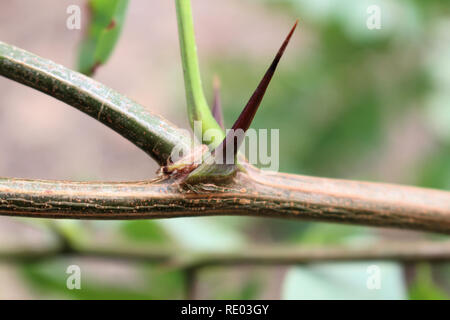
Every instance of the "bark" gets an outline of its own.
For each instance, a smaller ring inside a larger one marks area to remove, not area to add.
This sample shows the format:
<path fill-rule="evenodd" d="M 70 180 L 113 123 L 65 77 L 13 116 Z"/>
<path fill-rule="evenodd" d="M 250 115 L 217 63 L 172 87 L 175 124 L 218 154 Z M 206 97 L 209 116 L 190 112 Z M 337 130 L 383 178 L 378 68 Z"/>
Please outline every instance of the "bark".
<path fill-rule="evenodd" d="M 373 226 L 394 227 L 450 234 L 450 207 L 449 192 L 411 187 L 385 184 L 331 179 L 276 173 L 267 173 L 247 165 L 244 172 L 238 172 L 234 178 L 226 183 L 220 184 L 201 182 L 193 185 L 183 184 L 176 180 L 165 178 L 149 181 L 122 183 L 49 181 L 42 181 L 15 179 L 0 179 L 0 214 L 6 215 L 49 218 L 108 219 L 144 219 L 222 215 L 239 215 L 263 217 L 286 218 L 359 224 Z"/>
<path fill-rule="evenodd" d="M 168 158 L 173 148 L 178 145 L 185 150 L 190 144 L 189 137 L 184 136 L 179 129 L 161 116 L 152 113 L 137 103 L 89 77 L 37 56 L 24 50 L 7 44 L 0 41 L 0 74 L 8 78 L 38 90 L 70 105 L 87 114 L 120 134 L 145 152 L 161 165 L 165 165 Z"/>
<path fill-rule="evenodd" d="M 241 215 L 337 222 L 410 229 L 450 234 L 450 192 L 387 184 L 340 180 L 275 173 L 262 172 L 244 163 L 244 170 L 225 183 L 218 184 L 211 181 L 188 184 L 166 177 L 150 181 L 119 183 L 96 182 L 44 181 L 0 178 L 0 215 L 57 218 L 102 219 L 142 219 L 218 215 Z M 95 118 L 131 141 L 161 164 L 165 165 L 173 147 L 180 144 L 185 148 L 191 141 L 174 126 L 161 117 L 152 114 L 136 103 L 91 79 L 20 49 L 0 42 L 0 74 L 50 95 L 73 106 Z"/>

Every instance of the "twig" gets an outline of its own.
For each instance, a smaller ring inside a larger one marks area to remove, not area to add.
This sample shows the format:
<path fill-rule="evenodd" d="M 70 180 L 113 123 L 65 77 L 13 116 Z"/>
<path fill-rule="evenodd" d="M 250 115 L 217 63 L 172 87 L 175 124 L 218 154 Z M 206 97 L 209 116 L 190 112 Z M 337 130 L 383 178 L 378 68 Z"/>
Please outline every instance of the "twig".
<path fill-rule="evenodd" d="M 94 118 L 112 129 L 127 139 L 148 154 L 161 165 L 165 165 L 171 152 L 176 145 L 187 150 L 190 143 L 189 137 L 184 136 L 175 126 L 160 116 L 147 111 L 144 107 L 100 83 L 77 72 L 73 71 L 51 61 L 42 58 L 26 51 L 7 44 L 0 41 L 0 74 L 58 99 L 72 106 Z"/>
<path fill-rule="evenodd" d="M 233 179 L 222 185 L 206 182 L 183 186 L 169 179 L 164 180 L 122 183 L 88 183 L 0 178 L 0 214 L 12 216 L 44 217 L 49 218 L 116 219 L 161 218 L 218 215 L 247 215 L 263 217 L 290 218 L 402 228 L 450 234 L 450 192 L 386 184 L 339 180 L 263 172 L 245 164 L 245 172 L 239 172 Z M 0 42 L 0 74 L 53 96 L 96 118 L 127 138 L 153 157 L 161 164 L 165 163 L 174 145 L 188 146 L 188 140 L 176 127 L 160 117 L 149 113 L 132 101 L 89 78 L 22 50 Z"/>
<path fill-rule="evenodd" d="M 4 215 L 46 218 L 113 219 L 145 219 L 183 217 L 196 217 L 216 215 L 239 215 L 324 221 L 410 229 L 450 234 L 450 192 L 395 185 L 321 178 L 266 172 L 247 166 L 244 172 L 240 172 L 228 184 L 199 183 L 182 187 L 178 183 L 168 179 L 164 180 L 121 183 L 108 183 L 24 180 L 0 178 L 0 214 Z"/>
<path fill-rule="evenodd" d="M 0 251 L 0 260 L 10 262 L 37 261 L 67 256 L 86 257 L 100 259 L 122 260 L 133 262 L 163 264 L 169 267 L 185 270 L 189 270 L 217 266 L 262 265 L 287 265 L 306 264 L 330 262 L 387 260 L 407 263 L 418 262 L 441 262 L 450 261 L 450 241 L 426 241 L 421 242 L 398 243 L 394 242 L 380 242 L 369 246 L 359 247 L 337 246 L 312 246 L 306 247 L 290 246 L 260 246 L 243 248 L 237 251 L 223 252 L 208 252 L 189 251 L 181 248 L 161 247 L 132 248 L 120 246 L 101 246 L 94 244 L 89 244 L 74 247 L 71 252 L 63 251 L 56 247 L 41 249 L 15 249 L 8 251 L 4 249 Z"/>

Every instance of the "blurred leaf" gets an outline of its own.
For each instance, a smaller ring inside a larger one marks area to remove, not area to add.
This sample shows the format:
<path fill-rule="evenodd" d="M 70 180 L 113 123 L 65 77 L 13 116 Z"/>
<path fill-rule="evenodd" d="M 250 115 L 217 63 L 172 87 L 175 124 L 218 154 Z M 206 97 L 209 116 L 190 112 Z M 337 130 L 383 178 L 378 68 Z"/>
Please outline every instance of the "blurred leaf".
<path fill-rule="evenodd" d="M 226 300 L 249 300 L 260 299 L 265 291 L 270 288 L 268 279 L 274 274 L 272 269 L 256 267 L 244 268 L 238 267 L 234 268 L 230 268 L 226 266 L 221 267 L 207 268 L 197 273 L 197 284 L 198 298 Z"/>
<path fill-rule="evenodd" d="M 374 261 L 373 262 L 341 263 L 335 263 L 323 264 L 306 267 L 296 267 L 291 269 L 285 277 L 282 289 L 282 299 L 324 299 L 328 300 L 355 299 L 406 299 L 406 293 L 404 287 L 402 270 L 398 264 Z M 369 271 L 371 266 L 375 266 L 379 268 L 380 274 L 380 288 L 369 289 L 368 282 L 371 275 Z"/>
<path fill-rule="evenodd" d="M 244 285 L 238 298 L 234 298 L 237 299 L 248 300 L 257 299 L 259 294 L 261 290 L 261 286 L 260 282 L 255 279 L 249 279 Z"/>
<path fill-rule="evenodd" d="M 120 231 L 127 239 L 139 242 L 165 243 L 169 241 L 168 236 L 166 232 L 159 224 L 154 221 L 144 220 L 135 220 L 133 221 L 125 221 L 120 224 Z"/>
<path fill-rule="evenodd" d="M 450 262 L 445 262 L 447 263 L 442 263 L 434 265 L 433 271 L 436 271 L 436 277 L 438 280 L 439 285 L 440 285 L 447 290 L 445 290 L 448 296 L 449 292 L 450 286 Z"/>
<path fill-rule="evenodd" d="M 438 150 L 426 157 L 425 158 L 420 167 L 416 170 L 418 178 L 417 180 L 417 184 L 424 187 L 435 188 L 439 189 L 450 190 L 450 150 L 449 146 L 443 145 L 439 146 Z"/>
<path fill-rule="evenodd" d="M 373 149 L 380 141 L 382 134 L 382 122 L 380 105 L 378 100 L 374 94 L 366 94 L 359 97 L 352 97 L 350 101 L 351 105 L 341 112 L 335 115 L 334 119 L 318 134 L 308 156 L 305 161 L 309 166 L 317 169 L 323 172 L 331 167 L 339 168 L 340 166 L 344 165 L 348 168 L 350 161 L 354 161 L 355 157 Z"/>
<path fill-rule="evenodd" d="M 167 231 L 181 246 L 195 250 L 213 250 L 217 251 L 226 250 L 232 250 L 241 246 L 245 241 L 241 234 L 226 221 L 233 221 L 233 218 L 229 219 L 222 217 L 209 217 L 207 218 L 195 218 L 197 219 L 187 218 L 169 219 L 158 221 Z"/>
<path fill-rule="evenodd" d="M 450 296 L 447 294 L 435 284 L 432 278 L 432 271 L 430 265 L 425 263 L 419 265 L 416 269 L 416 275 L 414 280 L 409 289 L 409 298 L 412 300 L 449 300 Z"/>
<path fill-rule="evenodd" d="M 307 229 L 296 237 L 296 241 L 306 244 L 322 245 L 333 244 L 357 243 L 360 245 L 365 242 L 374 240 L 373 229 L 365 227 L 349 225 L 343 225 L 323 223 L 311 223 Z"/>
<path fill-rule="evenodd" d="M 83 73 L 89 75 L 93 74 L 98 66 L 105 63 L 110 56 L 117 42 L 124 23 L 128 0 L 89 0 L 89 7 L 91 11 L 91 18 L 85 38 L 81 43 L 78 61 L 78 70 Z"/>
<path fill-rule="evenodd" d="M 135 289 L 128 286 L 121 287 L 118 283 L 108 285 L 95 279 L 95 274 L 88 274 L 82 269 L 80 290 L 69 290 L 66 286 L 66 282 L 69 275 L 65 273 L 66 269 L 69 264 L 61 261 L 56 262 L 40 263 L 28 263 L 21 266 L 21 271 L 24 277 L 30 284 L 36 293 L 42 298 L 49 297 L 79 299 L 152 299 L 173 299 L 181 296 L 183 289 L 183 278 L 181 272 L 169 271 L 164 271 L 158 268 L 152 267 L 148 267 L 143 274 L 143 278 L 142 283 L 147 284 L 148 287 Z"/>
<path fill-rule="evenodd" d="M 145 276 L 143 280 L 147 284 L 149 292 L 156 296 L 158 300 L 159 299 L 179 299 L 184 297 L 186 280 L 184 272 L 177 270 L 170 269 L 170 270 L 163 267 L 149 266 L 143 266 L 142 270 Z"/>
<path fill-rule="evenodd" d="M 213 299 L 226 300 L 251 300 L 258 299 L 261 292 L 262 287 L 260 281 L 252 277 L 244 282 L 239 289 L 233 290 L 227 290 L 223 292 L 217 292 Z"/>
<path fill-rule="evenodd" d="M 51 228 L 53 232 L 59 233 L 62 237 L 71 244 L 74 245 L 88 241 L 90 236 L 90 232 L 86 228 L 86 224 L 89 222 L 78 220 L 67 220 L 69 219 L 61 220 L 56 219 L 54 220 L 46 220 L 47 225 Z"/>
<path fill-rule="evenodd" d="M 83 299 L 150 299 L 154 298 L 149 293 L 135 291 L 113 287 L 108 287 L 86 281 L 82 278 L 81 290 L 69 290 L 66 286 L 67 274 L 65 274 L 65 266 L 61 264 L 59 269 L 56 265 L 44 264 L 36 264 L 30 263 L 22 266 L 22 273 L 25 279 L 28 280 L 36 292 L 41 296 L 41 294 L 48 294 L 54 297 L 62 298 Z"/>

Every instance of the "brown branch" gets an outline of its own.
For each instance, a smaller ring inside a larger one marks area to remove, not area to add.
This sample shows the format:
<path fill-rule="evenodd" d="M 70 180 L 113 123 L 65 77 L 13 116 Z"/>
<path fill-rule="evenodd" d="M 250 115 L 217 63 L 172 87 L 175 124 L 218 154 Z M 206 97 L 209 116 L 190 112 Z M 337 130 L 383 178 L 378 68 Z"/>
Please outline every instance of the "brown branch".
<path fill-rule="evenodd" d="M 170 179 L 163 179 L 152 181 L 121 183 L 90 183 L 55 181 L 44 181 L 13 179 L 0 179 L 0 214 L 4 215 L 49 218 L 110 219 L 143 219 L 221 215 L 241 215 L 262 217 L 285 218 L 358 224 L 373 226 L 394 227 L 450 234 L 450 192 L 386 184 L 330 179 L 275 173 L 264 172 L 247 165 L 244 172 L 239 172 L 232 180 L 225 184 L 199 183 L 192 185 L 182 185 Z"/>
<path fill-rule="evenodd" d="M 310 220 L 360 224 L 374 226 L 394 227 L 450 234 L 450 192 L 384 184 L 339 180 L 273 173 L 266 173 L 244 164 L 246 172 L 240 172 L 230 181 L 219 185 L 206 181 L 192 185 L 186 184 L 182 185 L 169 179 L 152 181 L 120 183 L 44 181 L 0 178 L 0 215 L 57 218 L 104 219 L 126 219 L 161 218 L 218 215 L 245 215 L 261 217 L 292 218 Z M 173 147 L 179 144 L 187 148 L 189 141 L 177 128 L 158 116 L 150 114 L 137 104 L 91 79 L 20 49 L 0 42 L 0 74 L 46 93 L 71 105 L 92 116 L 127 138 L 153 157 L 161 164 L 165 163 Z"/>

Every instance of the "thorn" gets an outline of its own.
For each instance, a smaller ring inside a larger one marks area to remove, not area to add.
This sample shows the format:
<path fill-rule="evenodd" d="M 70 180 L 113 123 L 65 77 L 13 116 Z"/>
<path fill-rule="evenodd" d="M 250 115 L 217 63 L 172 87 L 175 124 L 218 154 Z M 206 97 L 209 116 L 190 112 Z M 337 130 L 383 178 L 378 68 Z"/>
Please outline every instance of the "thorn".
<path fill-rule="evenodd" d="M 240 129 L 246 132 L 250 125 L 253 119 L 264 96 L 266 90 L 270 82 L 278 64 L 294 32 L 298 24 L 298 19 L 294 24 L 277 53 L 273 61 L 268 69 L 245 107 L 234 124 L 232 128 L 235 131 Z M 234 155 L 235 157 L 243 140 L 243 136 L 238 142 L 238 137 L 233 134 L 233 131 L 230 131 L 220 145 L 214 150 L 222 153 L 225 162 L 226 156 L 226 150 L 229 144 L 234 143 Z"/>
<path fill-rule="evenodd" d="M 225 129 L 224 126 L 223 116 L 221 100 L 220 91 L 221 83 L 220 85 L 220 80 L 217 75 L 215 75 L 213 80 L 214 94 L 214 100 L 212 112 L 214 118 L 222 129 Z"/>

